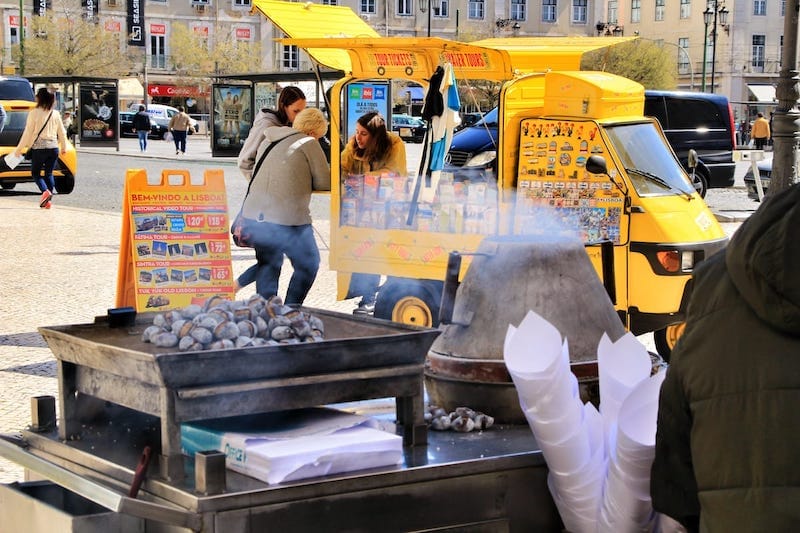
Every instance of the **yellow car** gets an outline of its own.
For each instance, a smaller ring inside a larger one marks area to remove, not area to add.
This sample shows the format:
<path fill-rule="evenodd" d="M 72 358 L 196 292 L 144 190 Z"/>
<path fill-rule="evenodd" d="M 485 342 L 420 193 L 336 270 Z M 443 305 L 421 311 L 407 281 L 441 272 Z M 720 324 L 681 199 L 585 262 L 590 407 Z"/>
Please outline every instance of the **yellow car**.
<path fill-rule="evenodd" d="M 0 132 L 0 158 L 14 151 L 20 139 L 24 129 L 29 111 L 35 107 L 35 102 L 20 100 L 8 100 L 0 102 L 7 113 L 3 128 Z M 68 140 L 66 153 L 60 153 L 54 172 L 56 193 L 63 194 L 68 194 L 73 191 L 77 169 L 77 154 L 73 145 Z M 5 190 L 13 189 L 19 183 L 33 182 L 30 169 L 30 160 L 24 160 L 13 169 L 9 169 L 6 165 L 0 163 L 0 187 Z"/>

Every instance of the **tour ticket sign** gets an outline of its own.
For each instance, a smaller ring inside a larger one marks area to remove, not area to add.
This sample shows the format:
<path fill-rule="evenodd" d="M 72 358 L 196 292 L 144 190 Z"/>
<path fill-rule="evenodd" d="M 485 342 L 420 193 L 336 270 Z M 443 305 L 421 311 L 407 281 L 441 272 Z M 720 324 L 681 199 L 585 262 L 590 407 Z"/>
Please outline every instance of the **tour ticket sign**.
<path fill-rule="evenodd" d="M 149 179 L 144 169 L 129 169 L 126 174 L 123 203 L 123 213 L 117 287 L 116 307 L 134 307 L 138 312 L 181 308 L 193 303 L 201 303 L 210 297 L 218 295 L 231 299 L 235 298 L 231 260 L 228 213 L 223 171 L 219 169 L 207 170 L 201 179 L 193 180 L 187 170 L 163 170 L 161 176 Z"/>

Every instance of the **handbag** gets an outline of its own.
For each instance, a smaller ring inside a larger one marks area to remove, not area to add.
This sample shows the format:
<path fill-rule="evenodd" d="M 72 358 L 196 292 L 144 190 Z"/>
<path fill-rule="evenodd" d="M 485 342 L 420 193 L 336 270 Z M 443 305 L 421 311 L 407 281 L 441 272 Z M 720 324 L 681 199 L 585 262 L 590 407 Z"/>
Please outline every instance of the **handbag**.
<path fill-rule="evenodd" d="M 258 227 L 258 221 L 247 218 L 243 215 L 243 208 L 253 182 L 261 166 L 267 155 L 279 141 L 273 141 L 266 149 L 257 162 L 253 170 L 249 184 L 239 212 L 235 218 L 231 226 L 231 232 L 234 243 L 240 247 L 254 247 L 255 243 L 255 234 Z"/>
<path fill-rule="evenodd" d="M 34 140 L 31 144 L 33 145 L 38 139 L 42 132 L 44 128 L 49 122 L 52 115 L 52 109 L 47 119 L 43 124 L 41 128 L 37 134 Z M 28 160 L 32 159 L 32 153 L 33 149 L 31 146 L 24 154 L 24 158 Z"/>

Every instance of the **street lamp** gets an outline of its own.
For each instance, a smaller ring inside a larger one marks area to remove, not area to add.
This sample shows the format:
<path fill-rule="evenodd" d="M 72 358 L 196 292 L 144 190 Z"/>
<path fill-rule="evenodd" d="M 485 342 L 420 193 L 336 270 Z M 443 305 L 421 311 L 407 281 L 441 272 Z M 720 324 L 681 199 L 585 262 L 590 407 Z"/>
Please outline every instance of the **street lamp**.
<path fill-rule="evenodd" d="M 713 10 L 709 5 L 703 13 L 704 23 L 704 37 L 703 60 L 701 91 L 705 92 L 705 88 L 707 61 L 708 35 L 709 35 L 708 26 L 712 25 L 711 36 L 712 34 L 712 58 L 711 85 L 710 92 L 714 92 L 715 87 L 716 47 L 718 21 L 721 26 L 727 28 L 727 17 L 729 12 L 724 5 L 718 7 L 718 0 L 714 0 Z"/>
<path fill-rule="evenodd" d="M 420 4 L 419 8 L 422 13 L 427 13 L 427 37 L 431 37 L 431 0 L 420 0 Z"/>

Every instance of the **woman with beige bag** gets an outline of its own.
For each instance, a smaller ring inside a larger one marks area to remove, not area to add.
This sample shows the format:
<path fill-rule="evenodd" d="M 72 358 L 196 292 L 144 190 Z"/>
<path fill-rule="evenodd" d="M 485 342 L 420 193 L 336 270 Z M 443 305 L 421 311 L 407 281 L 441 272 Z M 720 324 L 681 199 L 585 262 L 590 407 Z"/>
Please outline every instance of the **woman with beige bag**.
<path fill-rule="evenodd" d="M 49 209 L 55 186 L 53 173 L 59 154 L 65 152 L 67 148 L 67 137 L 60 113 L 53 108 L 55 97 L 48 89 L 43 87 L 36 92 L 36 107 L 29 112 L 24 131 L 14 153 L 15 158 L 20 158 L 27 149 L 30 154 L 32 177 L 42 193 L 39 207 Z"/>

